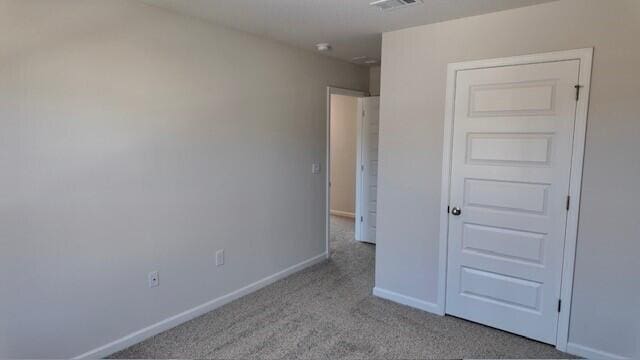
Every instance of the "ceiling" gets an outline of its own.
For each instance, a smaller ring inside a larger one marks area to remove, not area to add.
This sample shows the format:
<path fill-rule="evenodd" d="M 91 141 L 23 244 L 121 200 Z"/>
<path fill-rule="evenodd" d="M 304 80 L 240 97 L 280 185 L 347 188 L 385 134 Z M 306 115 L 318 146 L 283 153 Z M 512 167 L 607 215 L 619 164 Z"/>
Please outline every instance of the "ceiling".
<path fill-rule="evenodd" d="M 382 11 L 368 5 L 373 0 L 169 0 L 141 0 L 148 3 L 207 20 L 217 24 L 269 38 L 298 47 L 314 50 L 314 44 L 325 42 L 330 43 L 333 48 L 327 55 L 349 61 L 354 57 L 365 56 L 380 60 L 381 48 L 381 33 L 413 26 L 423 25 L 448 20 L 548 2 L 554 0 L 424 0 L 424 4 L 387 11 Z"/>

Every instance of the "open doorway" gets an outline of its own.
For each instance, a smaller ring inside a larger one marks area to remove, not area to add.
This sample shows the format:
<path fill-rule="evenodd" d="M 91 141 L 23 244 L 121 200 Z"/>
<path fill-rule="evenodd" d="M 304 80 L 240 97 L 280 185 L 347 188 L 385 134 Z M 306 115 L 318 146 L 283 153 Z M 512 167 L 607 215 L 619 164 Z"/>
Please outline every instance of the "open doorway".
<path fill-rule="evenodd" d="M 375 243 L 378 136 L 378 119 L 379 97 L 367 97 L 367 93 L 329 87 L 327 93 L 327 225 L 327 254 L 331 254 L 337 247 L 356 241 Z"/>

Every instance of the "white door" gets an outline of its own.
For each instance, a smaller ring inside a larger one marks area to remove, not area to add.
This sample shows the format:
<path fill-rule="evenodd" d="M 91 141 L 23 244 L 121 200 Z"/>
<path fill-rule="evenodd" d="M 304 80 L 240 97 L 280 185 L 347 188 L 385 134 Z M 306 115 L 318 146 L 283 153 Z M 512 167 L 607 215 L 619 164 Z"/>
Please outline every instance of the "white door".
<path fill-rule="evenodd" d="M 378 150 L 379 128 L 379 97 L 366 97 L 358 99 L 358 109 L 360 116 L 358 131 L 358 166 L 357 170 L 356 229 L 356 240 L 374 243 L 376 242 L 377 189 L 378 169 Z"/>
<path fill-rule="evenodd" d="M 555 345 L 557 328 L 565 228 L 566 224 L 573 136 L 576 108 L 576 88 L 579 72 L 579 60 L 458 71 L 456 81 L 450 197 L 446 313 Z"/>

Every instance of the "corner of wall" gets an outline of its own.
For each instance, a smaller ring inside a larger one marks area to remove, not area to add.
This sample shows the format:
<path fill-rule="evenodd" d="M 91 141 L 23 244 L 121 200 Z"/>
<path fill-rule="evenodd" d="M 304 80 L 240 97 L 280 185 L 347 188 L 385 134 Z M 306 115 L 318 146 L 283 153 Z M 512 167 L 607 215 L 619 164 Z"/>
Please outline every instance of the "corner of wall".
<path fill-rule="evenodd" d="M 381 75 L 381 66 L 374 66 L 369 68 L 369 92 L 371 96 L 379 96 L 380 94 L 380 89 L 381 81 L 380 83 Z"/>
<path fill-rule="evenodd" d="M 442 316 L 445 314 L 442 308 L 437 304 L 429 302 L 419 299 L 401 294 L 388 290 L 377 287 L 373 288 L 373 295 L 384 299 L 388 300 L 431 313 Z"/>

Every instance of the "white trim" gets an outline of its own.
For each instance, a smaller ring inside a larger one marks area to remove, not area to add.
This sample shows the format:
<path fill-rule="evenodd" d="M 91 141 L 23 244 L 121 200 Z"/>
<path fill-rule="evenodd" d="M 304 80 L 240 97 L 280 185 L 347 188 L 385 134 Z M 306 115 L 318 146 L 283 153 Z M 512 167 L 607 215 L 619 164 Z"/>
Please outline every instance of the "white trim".
<path fill-rule="evenodd" d="M 333 215 L 342 217 L 353 218 L 355 219 L 356 215 L 355 213 L 351 212 L 342 211 L 338 210 L 330 210 L 330 215 Z"/>
<path fill-rule="evenodd" d="M 448 243 L 448 213 L 444 211 L 449 208 L 450 186 L 451 162 L 453 127 L 455 92 L 455 82 L 456 72 L 450 64 L 447 70 L 447 89 L 445 101 L 445 111 L 442 170 L 441 193 L 441 214 L 447 214 L 440 217 L 440 224 L 438 275 L 438 287 L 437 300 L 438 312 L 441 316 L 445 314 L 446 294 L 446 280 Z"/>
<path fill-rule="evenodd" d="M 599 350 L 569 342 L 567 346 L 567 352 L 571 354 L 583 357 L 588 359 L 601 360 L 626 360 L 630 358 L 625 357 Z"/>
<path fill-rule="evenodd" d="M 453 63 L 449 64 L 447 70 L 447 80 L 444 131 L 441 196 L 441 208 L 442 214 L 446 214 L 446 210 L 449 205 L 450 190 L 451 160 L 456 78 L 457 71 L 474 69 L 539 63 L 572 60 L 580 60 L 579 83 L 582 87 L 576 110 L 576 118 L 573 139 L 571 174 L 569 193 L 572 200 L 571 207 L 568 213 L 565 237 L 565 249 L 563 259 L 561 289 L 562 311 L 559 315 L 556 348 L 562 351 L 566 351 L 567 347 L 575 257 L 584 152 L 589 95 L 593 52 L 593 48 L 580 49 L 503 58 Z M 438 286 L 437 306 L 440 314 L 446 314 L 446 279 L 447 275 L 448 215 L 443 215 L 440 219 Z"/>
<path fill-rule="evenodd" d="M 331 86 L 327 86 L 326 91 L 326 147 L 325 170 L 325 204 L 326 208 L 325 217 L 325 251 L 327 260 L 330 256 L 330 213 L 331 209 L 330 202 L 330 166 L 331 162 L 330 155 L 330 133 L 331 129 L 330 125 L 331 107 L 331 95 L 343 95 L 357 97 L 365 97 L 369 94 L 364 91 L 354 90 Z"/>
<path fill-rule="evenodd" d="M 590 83 L 592 67 L 593 48 L 583 49 L 580 58 L 579 86 L 581 84 L 580 97 L 576 106 L 576 113 L 572 151 L 573 152 L 571 168 L 569 194 L 571 198 L 571 206 L 567 216 L 565 236 L 565 248 L 563 258 L 561 289 L 560 297 L 567 306 L 559 315 L 556 346 L 559 350 L 566 351 L 569 337 L 570 315 L 572 300 L 575 260 L 577 242 L 583 168 L 589 100 L 590 96 Z"/>
<path fill-rule="evenodd" d="M 354 239 L 361 242 L 363 238 L 362 234 L 363 222 L 362 196 L 363 167 L 362 154 L 362 130 L 364 126 L 364 121 L 365 119 L 363 115 L 364 109 L 364 102 L 362 99 L 358 99 L 357 103 L 356 124 L 356 157 L 355 178 L 356 189 L 355 190 L 355 219 L 361 219 L 356 221 L 354 229 Z"/>
<path fill-rule="evenodd" d="M 75 357 L 72 359 L 87 359 L 102 358 L 140 342 L 148 338 L 179 325 L 222 306 L 241 297 L 249 294 L 275 282 L 303 269 L 326 260 L 327 254 L 323 253 L 292 266 L 237 290 L 197 306 L 132 333 L 105 345 L 89 351 Z"/>
<path fill-rule="evenodd" d="M 412 297 L 400 294 L 389 290 L 378 288 L 380 287 L 374 287 L 373 291 L 373 295 L 381 298 L 402 304 L 408 306 L 432 313 L 440 315 L 438 312 L 438 307 L 436 303 L 429 302 Z"/>
<path fill-rule="evenodd" d="M 365 120 L 366 122 L 365 100 L 378 98 L 378 107 L 380 103 L 380 95 L 375 96 L 370 96 L 358 100 L 357 109 L 356 152 L 356 166 L 354 170 L 356 175 L 356 185 L 355 218 L 361 221 L 356 221 L 355 228 L 355 240 L 375 244 L 375 241 L 371 242 L 365 237 L 366 232 L 365 230 L 368 225 L 368 221 L 365 215 L 368 211 L 366 203 L 365 189 L 366 167 L 367 162 L 364 158 L 366 151 L 364 142 L 365 136 Z"/>

